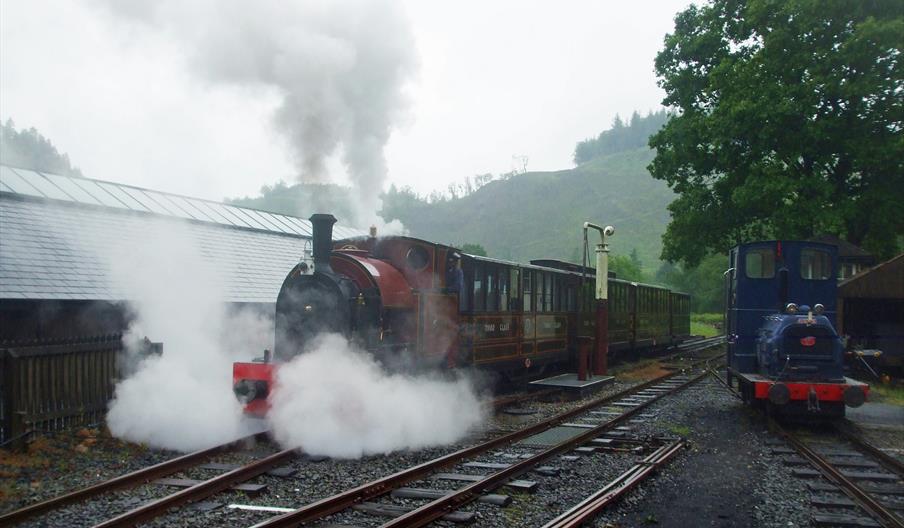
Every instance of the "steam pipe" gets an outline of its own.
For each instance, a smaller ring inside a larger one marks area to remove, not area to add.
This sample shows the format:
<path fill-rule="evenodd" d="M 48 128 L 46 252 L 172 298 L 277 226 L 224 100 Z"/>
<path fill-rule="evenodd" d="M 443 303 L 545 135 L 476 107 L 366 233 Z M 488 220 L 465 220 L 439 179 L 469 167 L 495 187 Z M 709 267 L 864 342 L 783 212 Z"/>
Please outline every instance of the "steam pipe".
<path fill-rule="evenodd" d="M 596 305 L 595 316 L 596 320 L 595 351 L 593 365 L 593 375 L 603 375 L 607 374 L 608 344 L 609 339 L 608 332 L 608 255 L 609 251 L 607 237 L 613 236 L 615 231 L 613 226 L 607 226 L 603 227 L 586 221 L 583 226 L 585 237 L 587 229 L 595 229 L 600 233 L 601 241 L 596 247 L 595 253 L 597 258 L 596 267 L 596 287 L 595 291 Z"/>
<path fill-rule="evenodd" d="M 332 251 L 332 230 L 337 218 L 330 214 L 314 214 L 308 219 L 311 221 L 313 229 L 313 252 L 314 268 L 315 272 L 333 274 L 330 264 L 330 258 Z"/>

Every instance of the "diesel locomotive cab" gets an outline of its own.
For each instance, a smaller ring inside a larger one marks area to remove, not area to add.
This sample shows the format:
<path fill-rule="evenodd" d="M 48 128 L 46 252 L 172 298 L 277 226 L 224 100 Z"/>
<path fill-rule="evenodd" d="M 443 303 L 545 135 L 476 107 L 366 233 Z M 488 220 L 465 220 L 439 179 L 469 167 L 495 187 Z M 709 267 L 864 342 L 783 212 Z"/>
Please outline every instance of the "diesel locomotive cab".
<path fill-rule="evenodd" d="M 843 344 L 832 323 L 835 313 L 837 247 L 819 243 L 775 241 L 746 244 L 732 249 L 726 279 L 726 330 L 728 335 L 729 383 L 736 379 L 745 401 L 766 403 L 787 414 L 809 414 L 833 417 L 843 415 L 845 405 L 856 407 L 865 402 L 868 386 L 843 376 Z"/>

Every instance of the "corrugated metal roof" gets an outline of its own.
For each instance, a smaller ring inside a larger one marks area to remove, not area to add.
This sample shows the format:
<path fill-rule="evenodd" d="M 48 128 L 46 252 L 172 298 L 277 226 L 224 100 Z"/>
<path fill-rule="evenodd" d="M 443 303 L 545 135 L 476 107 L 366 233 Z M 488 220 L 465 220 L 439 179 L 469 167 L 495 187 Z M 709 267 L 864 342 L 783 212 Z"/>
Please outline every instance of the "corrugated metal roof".
<path fill-rule="evenodd" d="M 57 176 L 0 165 L 0 299 L 56 299 L 117 300 L 128 299 L 128 292 L 113 279 L 110 268 L 115 252 L 143 240 L 155 230 L 164 229 L 191 240 L 203 259 L 214 263 L 224 287 L 225 300 L 231 302 L 275 302 L 278 291 L 287 273 L 297 262 L 309 244 L 311 225 L 307 220 L 242 207 L 84 178 Z M 334 239 L 363 235 L 357 230 L 336 225 Z"/>
<path fill-rule="evenodd" d="M 25 196 L 48 199 L 148 213 L 237 227 L 294 235 L 310 236 L 312 231 L 310 221 L 259 210 L 120 184 L 72 176 L 65 176 L 0 165 L 0 191 Z M 333 238 L 340 239 L 364 235 L 361 230 L 335 225 Z"/>

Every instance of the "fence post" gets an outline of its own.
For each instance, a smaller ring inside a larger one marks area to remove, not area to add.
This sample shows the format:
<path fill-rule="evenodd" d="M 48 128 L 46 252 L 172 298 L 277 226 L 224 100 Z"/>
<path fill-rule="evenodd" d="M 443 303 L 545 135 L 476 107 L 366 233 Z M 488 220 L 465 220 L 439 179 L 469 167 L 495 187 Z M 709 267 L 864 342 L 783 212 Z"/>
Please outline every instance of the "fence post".
<path fill-rule="evenodd" d="M 23 446 L 25 438 L 24 417 L 20 409 L 22 402 L 18 400 L 21 395 L 20 384 L 18 373 L 18 362 L 9 349 L 2 349 L 3 357 L 3 390 L 5 422 L 4 426 L 6 435 L 4 442 L 12 441 L 9 447 L 16 448 Z"/>
<path fill-rule="evenodd" d="M 11 366 L 7 348 L 0 348 L 0 410 L 2 410 L 2 414 L 0 414 L 0 428 L 3 428 L 0 432 L 0 444 L 4 443 L 8 439 L 12 437 L 12 423 L 11 414 L 12 395 L 11 386 L 9 380 Z"/>

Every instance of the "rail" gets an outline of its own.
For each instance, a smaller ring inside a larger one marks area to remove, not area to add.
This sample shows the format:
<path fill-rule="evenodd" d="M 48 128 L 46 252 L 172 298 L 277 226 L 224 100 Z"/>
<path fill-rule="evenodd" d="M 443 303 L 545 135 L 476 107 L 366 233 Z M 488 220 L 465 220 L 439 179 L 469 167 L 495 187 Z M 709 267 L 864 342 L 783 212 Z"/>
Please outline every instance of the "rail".
<path fill-rule="evenodd" d="M 878 502 L 875 498 L 846 476 L 832 464 L 813 450 L 797 437 L 783 428 L 774 418 L 766 416 L 771 430 L 781 437 L 787 442 L 828 480 L 837 486 L 849 497 L 870 515 L 888 528 L 904 528 L 904 524 L 894 513 Z M 863 449 L 869 453 L 879 452 L 884 457 L 876 457 L 883 461 L 889 457 L 863 440 L 855 437 L 849 433 L 843 432 L 852 443 L 862 448 L 866 446 L 870 449 Z M 714 376 L 731 392 L 736 396 L 740 397 L 739 393 L 713 372 L 709 373 Z M 892 465 L 900 470 L 901 463 L 892 459 Z"/>
<path fill-rule="evenodd" d="M 570 419 L 606 404 L 617 401 L 677 376 L 679 372 L 671 372 L 612 395 L 599 398 L 570 410 L 522 429 L 455 452 L 314 502 L 291 512 L 283 514 L 256 524 L 255 528 L 293 527 L 303 523 L 315 521 L 347 509 L 357 503 L 373 499 L 411 482 L 422 479 L 437 470 L 460 462 L 504 445 L 508 445 L 565 423 Z M 421 526 L 441 517 L 449 511 L 476 498 L 481 491 L 491 489 L 522 473 L 539 462 L 580 443 L 584 443 L 633 416 L 648 405 L 659 400 L 661 394 L 607 422 L 567 441 L 460 490 L 407 513 L 386 524 L 386 526 Z M 681 384 L 678 390 L 705 377 L 705 372 L 692 380 Z M 714 358 L 707 358 L 694 364 L 707 362 Z"/>
<path fill-rule="evenodd" d="M 601 489 L 580 503 L 543 526 L 543 528 L 576 528 L 581 526 L 607 506 L 635 487 L 644 479 L 674 456 L 685 444 L 682 440 L 662 446 Z"/>
<path fill-rule="evenodd" d="M 217 454 L 224 452 L 253 439 L 258 438 L 267 433 L 258 433 L 232 442 L 186 454 L 170 460 L 132 472 L 62 495 L 50 499 L 35 503 L 14 511 L 0 515 L 0 526 L 7 526 L 21 522 L 28 518 L 74 503 L 86 500 L 114 490 L 124 489 L 140 485 L 192 467 L 205 461 Z"/>

